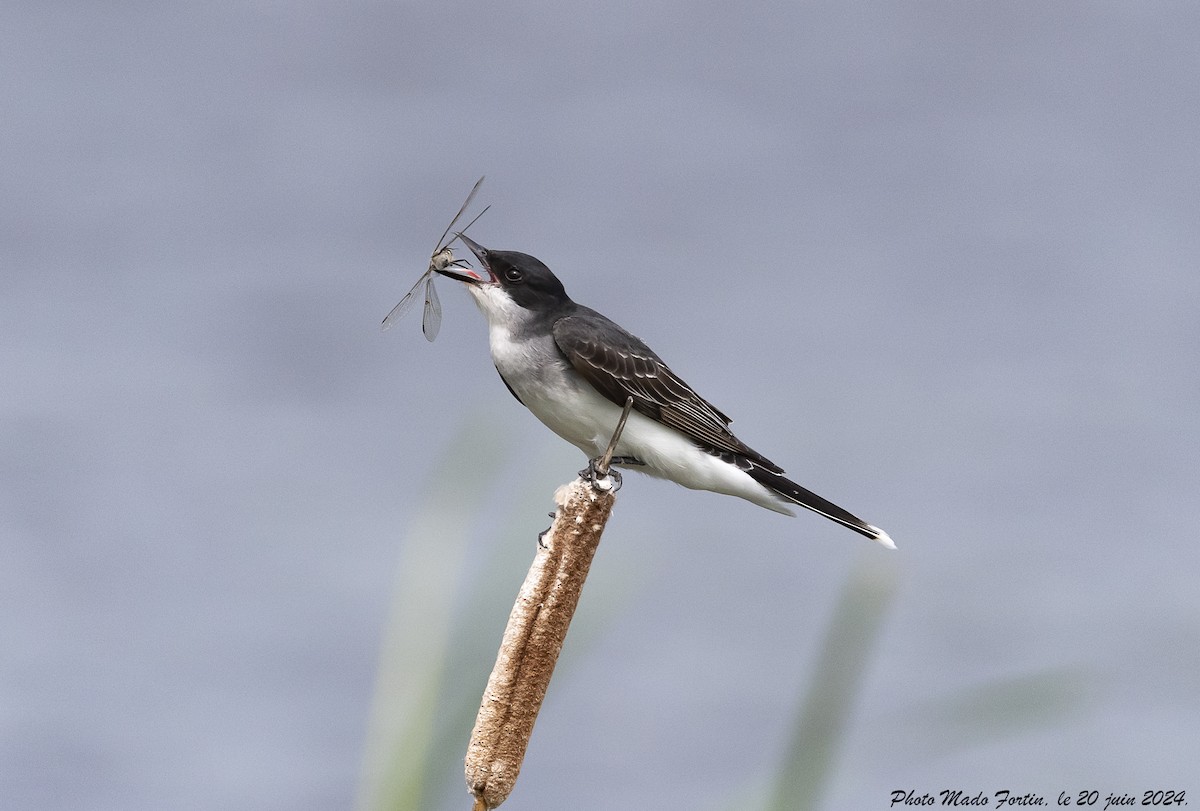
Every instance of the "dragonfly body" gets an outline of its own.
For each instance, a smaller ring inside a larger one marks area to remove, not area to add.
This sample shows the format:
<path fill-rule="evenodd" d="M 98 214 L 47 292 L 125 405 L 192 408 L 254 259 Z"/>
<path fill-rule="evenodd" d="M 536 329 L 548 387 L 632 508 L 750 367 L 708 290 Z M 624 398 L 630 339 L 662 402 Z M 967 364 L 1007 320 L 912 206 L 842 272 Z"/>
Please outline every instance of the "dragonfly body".
<path fill-rule="evenodd" d="M 439 239 L 426 270 L 408 292 L 388 314 L 381 324 L 381 329 L 386 331 L 410 310 L 416 299 L 417 291 L 425 284 L 425 300 L 422 323 L 423 333 L 428 341 L 434 341 L 441 325 L 441 308 L 434 284 L 434 274 L 450 267 L 467 267 L 467 261 L 455 258 L 450 245 L 459 235 L 446 242 L 446 237 L 472 201 L 484 179 L 482 176 L 475 184 L 468 196 Z M 465 232 L 488 208 L 484 208 L 463 230 Z"/>

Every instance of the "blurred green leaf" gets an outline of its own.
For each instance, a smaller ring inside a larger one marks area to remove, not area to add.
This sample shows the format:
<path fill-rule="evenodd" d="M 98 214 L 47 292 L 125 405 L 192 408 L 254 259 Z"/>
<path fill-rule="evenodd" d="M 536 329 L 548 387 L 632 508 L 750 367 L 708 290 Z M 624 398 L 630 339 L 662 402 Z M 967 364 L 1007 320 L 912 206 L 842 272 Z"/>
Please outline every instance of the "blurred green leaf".
<path fill-rule="evenodd" d="M 774 781 L 774 789 L 766 806 L 771 811 L 806 811 L 817 808 L 835 765 L 835 758 L 849 722 L 871 651 L 875 646 L 882 622 L 895 591 L 895 566 L 873 561 L 859 565 L 851 575 L 843 589 L 826 634 L 809 688 L 802 703 L 783 765 Z"/>
<path fill-rule="evenodd" d="M 426 807 L 430 763 L 443 757 L 433 746 L 446 672 L 455 600 L 460 592 L 471 529 L 481 511 L 488 484 L 501 468 L 505 452 L 503 431 L 485 430 L 482 423 L 467 420 L 432 475 L 430 489 L 412 520 L 402 543 L 391 615 L 385 630 L 368 728 L 357 808 L 363 811 L 407 811 Z"/>
<path fill-rule="evenodd" d="M 1071 717 L 1079 714 L 1088 701 L 1090 681 L 1081 669 L 1064 667 L 1002 679 L 968 689 L 918 710 L 920 722 L 912 727 L 922 730 L 931 749 L 937 752 L 950 752 L 987 743 L 996 739 L 1024 733 L 1041 728 L 1059 726 Z"/>

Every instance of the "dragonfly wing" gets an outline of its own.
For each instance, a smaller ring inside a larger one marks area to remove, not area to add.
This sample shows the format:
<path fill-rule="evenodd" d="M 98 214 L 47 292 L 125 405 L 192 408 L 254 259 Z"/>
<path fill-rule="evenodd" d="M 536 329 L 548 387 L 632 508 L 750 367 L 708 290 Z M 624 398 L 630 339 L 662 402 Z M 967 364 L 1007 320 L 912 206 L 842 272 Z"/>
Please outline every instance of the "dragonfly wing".
<path fill-rule="evenodd" d="M 435 340 L 441 325 L 442 317 L 440 302 L 437 295 L 432 274 L 426 282 L 425 293 L 425 303 L 422 326 L 426 339 L 431 342 Z"/>
<path fill-rule="evenodd" d="M 482 175 L 476 182 L 464 202 L 439 239 L 434 253 L 436 254 L 446 246 L 443 242 L 463 213 L 469 207 L 485 178 Z"/>
<path fill-rule="evenodd" d="M 416 294 L 421 285 L 431 274 L 427 270 L 410 290 L 387 315 L 381 324 L 381 330 L 385 331 L 391 328 L 395 322 L 405 315 L 411 308 L 416 299 Z"/>

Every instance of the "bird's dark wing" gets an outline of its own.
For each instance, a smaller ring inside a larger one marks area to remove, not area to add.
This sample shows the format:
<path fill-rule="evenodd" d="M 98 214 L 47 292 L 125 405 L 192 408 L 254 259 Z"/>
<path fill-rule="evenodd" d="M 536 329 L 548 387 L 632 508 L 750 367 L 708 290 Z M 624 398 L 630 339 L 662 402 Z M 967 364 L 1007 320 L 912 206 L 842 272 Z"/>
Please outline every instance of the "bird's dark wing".
<path fill-rule="evenodd" d="M 718 451 L 725 451 L 749 458 L 775 472 L 782 470 L 737 439 L 728 428 L 731 419 L 701 397 L 681 379 L 643 342 L 600 314 L 581 306 L 574 314 L 558 319 L 553 326 L 553 334 L 558 347 L 574 368 L 603 395 L 619 406 L 623 406 L 629 396 L 633 397 L 635 410 L 681 432 L 702 446 Z"/>
<path fill-rule="evenodd" d="M 499 368 L 496 367 L 497 372 L 510 393 L 517 401 L 523 405 L 525 405 L 503 374 L 499 372 Z"/>

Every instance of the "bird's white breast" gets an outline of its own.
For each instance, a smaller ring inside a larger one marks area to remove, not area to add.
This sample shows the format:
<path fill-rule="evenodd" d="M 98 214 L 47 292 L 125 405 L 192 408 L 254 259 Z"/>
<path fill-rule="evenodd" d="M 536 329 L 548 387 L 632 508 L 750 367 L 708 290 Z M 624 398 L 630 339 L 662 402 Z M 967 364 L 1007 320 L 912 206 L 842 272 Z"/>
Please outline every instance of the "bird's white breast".
<path fill-rule="evenodd" d="M 601 395 L 581 378 L 560 354 L 551 338 L 514 340 L 509 330 L 502 326 L 492 324 L 489 331 L 491 356 L 498 370 L 520 399 L 536 417 L 554 432 L 593 458 L 603 452 L 619 419 L 620 409 Z"/>

